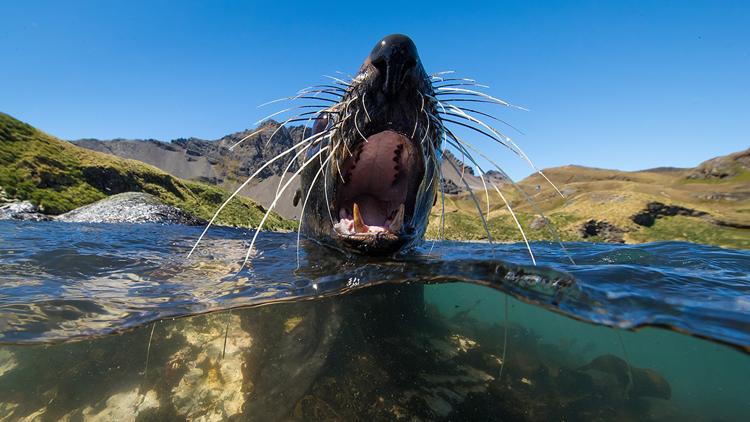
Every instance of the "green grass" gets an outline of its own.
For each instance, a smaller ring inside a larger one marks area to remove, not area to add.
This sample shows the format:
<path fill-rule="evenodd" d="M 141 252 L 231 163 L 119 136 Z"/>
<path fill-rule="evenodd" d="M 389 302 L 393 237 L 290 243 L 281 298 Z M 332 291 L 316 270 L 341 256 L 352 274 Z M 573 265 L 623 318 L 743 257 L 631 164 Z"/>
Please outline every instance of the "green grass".
<path fill-rule="evenodd" d="M 204 219 L 209 219 L 224 200 L 228 198 L 229 193 L 220 188 L 199 182 L 182 180 L 151 166 L 137 161 L 123 159 L 84 149 L 58 139 L 17 120 L 6 114 L 0 112 L 0 183 L 9 197 L 33 202 L 45 213 L 54 215 L 63 213 L 114 194 L 133 191 L 153 194 L 168 204 L 176 206 Z M 224 210 L 216 222 L 223 225 L 256 227 L 266 210 L 249 199 L 236 197 Z M 290 230 L 296 228 L 296 223 L 271 213 L 264 227 L 271 230 Z"/>
<path fill-rule="evenodd" d="M 700 218 L 679 216 L 658 218 L 653 226 L 630 234 L 631 239 L 640 242 L 665 241 L 678 240 L 736 248 L 750 249 L 750 230 L 719 226 Z"/>
<path fill-rule="evenodd" d="M 458 211 L 454 212 L 446 212 L 445 219 L 445 238 L 451 240 L 487 240 L 486 232 L 480 218 Z M 490 218 L 487 222 L 487 226 L 494 241 L 503 242 L 511 242 L 524 241 L 515 222 L 510 215 L 502 215 Z M 568 241 L 581 240 L 572 232 L 561 230 L 575 220 L 574 216 L 563 213 L 557 213 L 547 216 L 554 230 L 561 240 Z M 531 223 L 534 219 L 533 215 L 518 213 L 516 215 L 529 241 L 542 240 L 554 240 L 553 234 L 547 228 L 531 229 Z M 439 213 L 433 213 L 426 235 L 427 238 L 434 239 L 440 238 L 441 221 Z"/>
<path fill-rule="evenodd" d="M 750 249 L 750 230 L 721 226 L 702 218 L 676 216 L 659 218 L 652 227 L 638 226 L 634 224 L 625 230 L 624 236 L 625 242 L 632 243 L 678 240 L 741 249 Z M 458 197 L 446 198 L 445 231 L 445 238 L 451 240 L 486 240 L 487 236 L 481 221 L 469 199 Z M 607 240 L 597 236 L 583 238 L 579 230 L 590 217 L 579 215 L 575 213 L 554 211 L 546 216 L 562 241 L 576 241 L 603 242 Z M 519 242 L 523 240 L 510 214 L 493 211 L 487 222 L 493 240 L 500 242 Z M 551 241 L 555 238 L 546 228 L 532 229 L 531 224 L 534 219 L 534 214 L 517 212 L 516 215 L 530 241 L 543 240 Z M 430 239 L 440 239 L 440 208 L 434 207 L 426 235 Z M 612 215 L 603 212 L 600 221 L 608 221 Z"/>

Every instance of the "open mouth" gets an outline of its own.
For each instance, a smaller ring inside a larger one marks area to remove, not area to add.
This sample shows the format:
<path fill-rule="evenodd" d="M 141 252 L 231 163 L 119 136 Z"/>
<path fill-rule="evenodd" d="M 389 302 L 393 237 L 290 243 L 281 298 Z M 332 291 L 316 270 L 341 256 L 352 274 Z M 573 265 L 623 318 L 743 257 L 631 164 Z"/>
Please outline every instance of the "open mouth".
<path fill-rule="evenodd" d="M 340 182 L 334 207 L 337 211 L 334 229 L 338 235 L 353 240 L 374 237 L 395 240 L 399 239 L 412 218 L 418 186 L 424 172 L 424 168 L 419 150 L 408 137 L 391 130 L 386 130 L 371 135 L 354 146 L 349 157 L 341 166 L 341 171 L 344 181 Z"/>

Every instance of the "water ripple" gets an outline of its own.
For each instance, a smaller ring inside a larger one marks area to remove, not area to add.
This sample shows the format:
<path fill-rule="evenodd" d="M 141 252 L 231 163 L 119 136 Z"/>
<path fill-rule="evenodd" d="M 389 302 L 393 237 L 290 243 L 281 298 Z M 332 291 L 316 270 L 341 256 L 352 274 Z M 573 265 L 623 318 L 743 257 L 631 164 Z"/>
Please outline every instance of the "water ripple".
<path fill-rule="evenodd" d="M 570 243 L 565 247 L 576 264 L 571 264 L 563 250 L 555 244 L 542 242 L 533 244 L 539 267 L 530 267 L 524 244 L 491 245 L 486 243 L 437 242 L 433 249 L 429 243 L 411 255 L 395 259 L 347 258 L 313 244 L 304 244 L 301 250 L 302 268 L 296 269 L 296 234 L 267 233 L 260 237 L 259 254 L 246 269 L 240 269 L 250 233 L 242 229 L 214 229 L 191 260 L 184 258 L 201 228 L 151 225 L 111 225 L 0 221 L 0 343 L 30 343 L 66 340 L 133 328 L 161 318 L 178 317 L 236 307 L 314 298 L 383 283 L 422 283 L 465 282 L 489 286 L 525 301 L 588 322 L 631 329 L 649 325 L 666 327 L 749 350 L 750 338 L 750 253 L 680 242 L 665 242 L 641 245 Z"/>

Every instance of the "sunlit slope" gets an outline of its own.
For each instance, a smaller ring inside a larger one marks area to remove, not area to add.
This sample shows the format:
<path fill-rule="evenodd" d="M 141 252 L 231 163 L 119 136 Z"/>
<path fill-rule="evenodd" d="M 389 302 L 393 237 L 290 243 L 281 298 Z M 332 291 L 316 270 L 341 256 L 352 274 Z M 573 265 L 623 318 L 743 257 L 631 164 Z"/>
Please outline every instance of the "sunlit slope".
<path fill-rule="evenodd" d="M 750 173 L 747 166 L 750 150 L 711 160 L 694 169 L 658 169 L 630 172 L 573 166 L 568 166 L 546 169 L 545 173 L 559 188 L 566 197 L 561 197 L 540 175 L 533 175 L 518 183 L 516 188 L 507 183 L 502 188 L 528 237 L 534 240 L 553 239 L 554 235 L 541 217 L 542 213 L 552 222 L 551 226 L 563 240 L 584 240 L 635 243 L 665 240 L 680 240 L 738 248 L 750 248 Z M 468 194 L 445 197 L 445 234 L 448 239 L 487 239 L 486 234 L 474 203 Z M 490 191 L 490 211 L 487 217 L 487 223 L 493 238 L 499 241 L 521 241 L 522 237 L 511 215 L 498 195 Z M 441 202 L 438 198 L 427 235 L 434 238 L 440 237 L 441 217 Z M 485 191 L 474 192 L 483 213 L 487 212 Z"/>
<path fill-rule="evenodd" d="M 85 149 L 60 140 L 6 114 L 0 113 L 0 185 L 11 198 L 34 201 L 44 213 L 59 214 L 93 202 L 113 194 L 132 191 L 145 192 L 155 195 L 168 204 L 176 206 L 205 219 L 210 218 L 222 202 L 230 195 L 219 187 L 198 182 L 182 180 L 147 164 Z M 236 198 L 225 209 L 217 220 L 219 224 L 254 227 L 258 224 L 265 211 L 261 206 L 246 198 Z M 281 230 L 293 228 L 295 224 L 272 213 L 266 224 L 265 228 Z"/>

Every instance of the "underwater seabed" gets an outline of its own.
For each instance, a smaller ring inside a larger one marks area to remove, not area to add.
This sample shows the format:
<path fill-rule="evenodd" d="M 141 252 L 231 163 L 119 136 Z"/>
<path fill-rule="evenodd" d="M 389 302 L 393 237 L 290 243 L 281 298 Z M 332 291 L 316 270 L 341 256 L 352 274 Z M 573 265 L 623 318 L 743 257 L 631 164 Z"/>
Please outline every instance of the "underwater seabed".
<path fill-rule="evenodd" d="M 743 420 L 750 412 L 750 395 L 746 394 L 750 368 L 748 356 L 726 346 L 659 329 L 646 329 L 636 332 L 620 331 L 577 321 L 516 300 L 489 288 L 461 283 L 429 285 L 380 285 L 329 298 L 240 309 L 155 322 L 123 333 L 58 344 L 0 346 L 0 420 L 264 420 L 619 420 L 623 421 L 666 420 Z"/>

